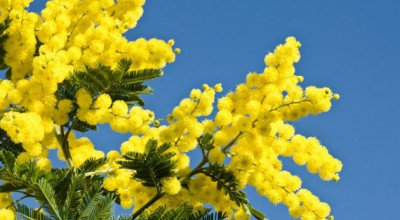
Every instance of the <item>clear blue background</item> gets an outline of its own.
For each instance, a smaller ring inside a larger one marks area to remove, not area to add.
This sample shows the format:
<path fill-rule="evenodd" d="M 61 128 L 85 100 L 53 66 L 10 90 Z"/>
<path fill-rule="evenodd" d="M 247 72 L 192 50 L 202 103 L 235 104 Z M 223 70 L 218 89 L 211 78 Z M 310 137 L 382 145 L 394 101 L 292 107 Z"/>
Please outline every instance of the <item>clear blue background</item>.
<path fill-rule="evenodd" d="M 333 104 L 331 111 L 322 115 L 305 118 L 295 123 L 298 133 L 308 136 L 316 136 L 330 151 L 336 157 L 342 160 L 344 167 L 338 183 L 324 182 L 316 176 L 307 173 L 305 167 L 297 167 L 289 160 L 284 160 L 284 167 L 301 176 L 303 180 L 303 187 L 310 189 L 323 200 L 331 205 L 333 215 L 339 220 L 400 219 L 399 163 L 400 143 L 399 139 L 400 107 L 399 101 L 400 63 L 400 1 L 396 0 L 346 0 L 251 0 L 247 1 L 239 0 L 206 0 L 198 1 L 176 0 L 172 1 L 158 0 L 148 0 L 144 8 L 145 12 L 137 27 L 126 35 L 128 39 L 133 40 L 139 37 L 169 39 L 174 38 L 177 46 L 183 50 L 177 57 L 176 62 L 167 66 L 163 77 L 150 83 L 155 91 L 155 95 L 143 97 L 147 103 L 147 108 L 154 110 L 157 117 L 164 117 L 195 87 L 200 88 L 203 83 L 215 84 L 222 81 L 225 91 L 233 90 L 237 84 L 243 82 L 247 73 L 251 71 L 262 72 L 264 65 L 263 60 L 266 53 L 273 50 L 277 44 L 283 43 L 287 36 L 295 36 L 302 44 L 301 52 L 302 58 L 296 66 L 296 73 L 304 76 L 305 80 L 302 85 L 328 86 L 341 95 L 341 99 Z M 270 220 L 280 220 L 291 219 L 284 205 L 273 206 L 264 198 L 258 197 L 253 189 L 248 189 L 249 200 L 267 215 Z M 107 127 L 101 127 L 97 135 L 90 134 L 96 147 L 104 150 L 119 149 L 120 143 L 127 139 L 130 135 L 113 135 Z M 36 1 L 30 9 L 35 10 L 42 6 L 43 1 Z"/>

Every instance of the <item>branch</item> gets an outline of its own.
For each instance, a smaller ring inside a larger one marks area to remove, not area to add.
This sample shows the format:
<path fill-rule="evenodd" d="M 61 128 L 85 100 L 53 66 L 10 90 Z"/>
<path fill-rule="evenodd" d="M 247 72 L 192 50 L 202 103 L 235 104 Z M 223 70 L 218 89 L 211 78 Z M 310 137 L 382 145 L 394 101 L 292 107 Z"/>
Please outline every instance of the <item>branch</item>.
<path fill-rule="evenodd" d="M 271 109 L 270 112 L 278 110 L 283 107 L 289 106 L 288 107 L 293 104 L 299 104 L 303 102 L 310 102 L 311 104 L 311 101 L 307 99 L 303 99 L 305 100 L 293 101 L 289 103 L 283 104 L 277 107 Z"/>
<path fill-rule="evenodd" d="M 66 160 L 67 164 L 69 168 L 72 168 L 73 166 L 72 158 L 69 150 L 68 139 L 68 137 L 74 126 L 77 124 L 78 120 L 79 119 L 75 118 L 72 123 L 70 127 L 68 127 L 68 129 L 64 136 L 64 130 L 62 125 L 61 128 L 61 133 L 62 141 L 62 145 L 61 147 Z"/>
<path fill-rule="evenodd" d="M 158 192 L 155 196 L 144 205 L 138 210 L 134 213 L 130 219 L 133 220 L 140 215 L 143 211 L 149 207 L 159 199 L 165 195 L 165 193 L 163 192 Z"/>
<path fill-rule="evenodd" d="M 240 137 L 243 133 L 243 131 L 240 131 L 236 137 L 229 142 L 226 146 L 222 148 L 223 153 L 227 153 L 227 151 L 232 145 L 236 143 L 236 142 Z"/>

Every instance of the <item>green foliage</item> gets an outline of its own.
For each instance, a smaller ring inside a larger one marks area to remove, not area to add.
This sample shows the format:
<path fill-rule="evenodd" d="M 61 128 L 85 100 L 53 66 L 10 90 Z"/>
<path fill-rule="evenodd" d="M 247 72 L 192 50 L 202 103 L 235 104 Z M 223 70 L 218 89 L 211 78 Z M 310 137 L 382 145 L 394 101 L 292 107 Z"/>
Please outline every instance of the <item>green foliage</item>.
<path fill-rule="evenodd" d="M 112 101 L 121 100 L 125 101 L 130 106 L 137 104 L 144 105 L 144 101 L 138 96 L 142 94 L 152 94 L 153 90 L 148 86 L 143 85 L 143 82 L 154 79 L 162 75 L 162 71 L 158 69 L 147 69 L 135 71 L 129 71 L 132 64 L 132 61 L 128 59 L 121 59 L 113 70 L 109 67 L 100 65 L 95 68 L 86 66 L 84 71 L 76 71 L 71 74 L 68 80 L 63 81 L 59 86 L 57 93 L 56 93 L 58 100 L 65 99 L 76 101 L 76 93 L 79 89 L 84 88 L 92 94 L 92 98 L 95 99 L 100 95 L 105 93 L 111 96 Z M 81 132 L 85 132 L 89 130 L 95 130 L 98 128 L 94 125 L 89 125 L 88 123 L 75 119 L 73 129 Z M 74 107 L 69 115 L 71 119 L 73 119 L 79 106 L 74 101 Z"/>
<path fill-rule="evenodd" d="M 122 168 L 134 170 L 133 178 L 139 180 L 145 186 L 152 187 L 156 187 L 159 192 L 161 188 L 161 179 L 167 177 L 171 177 L 176 176 L 176 172 L 174 170 L 176 167 L 176 161 L 171 159 L 176 154 L 172 152 L 166 152 L 170 147 L 171 145 L 166 143 L 158 147 L 158 143 L 155 139 L 150 139 L 146 144 L 144 153 L 131 152 L 127 152 L 124 156 L 124 160 L 120 160 L 116 161 Z"/>
<path fill-rule="evenodd" d="M 75 117 L 76 122 L 75 120 L 74 124 L 72 128 L 74 128 L 72 129 L 80 132 L 86 132 L 90 130 L 92 130 L 96 131 L 97 130 L 97 126 L 95 125 L 91 125 L 86 122 L 79 120 L 76 118 Z M 73 118 L 73 117 L 74 116 L 70 117 Z"/>
<path fill-rule="evenodd" d="M 51 185 L 44 179 L 41 179 L 32 187 L 34 191 L 36 200 L 40 203 L 43 204 L 43 207 L 53 218 L 58 219 L 62 219 L 60 215 L 59 208 L 56 202 L 55 192 L 54 191 Z"/>
<path fill-rule="evenodd" d="M 83 163 L 79 166 L 78 171 L 79 173 L 84 174 L 98 170 L 99 168 L 107 163 L 107 158 L 103 157 L 104 158 L 97 158 L 99 159 L 94 158 L 90 158 Z"/>
<path fill-rule="evenodd" d="M 75 100 L 75 92 L 81 88 L 84 88 L 89 91 L 94 99 L 101 94 L 108 93 L 113 101 L 120 100 L 124 100 L 129 106 L 138 103 L 143 106 L 144 104 L 143 100 L 137 95 L 142 94 L 152 94 L 152 89 L 148 86 L 142 85 L 143 81 L 151 80 L 162 75 L 162 71 L 158 69 L 147 69 L 135 71 L 129 71 L 132 64 L 132 61 L 128 59 L 122 59 L 113 70 L 109 67 L 100 65 L 96 68 L 86 66 L 84 71 L 76 71 L 70 75 L 69 80 L 65 80 L 59 87 L 58 94 L 61 98 L 66 98 Z"/>
<path fill-rule="evenodd" d="M 6 29 L 8 28 L 10 21 L 9 19 L 6 19 L 4 22 L 0 23 L 0 70 L 3 70 L 8 68 L 8 67 L 4 62 L 4 57 L 6 53 L 6 52 L 4 49 L 4 44 L 8 36 L 5 32 Z"/>
<path fill-rule="evenodd" d="M 264 214 L 250 205 L 251 204 L 243 204 L 243 207 L 246 212 L 246 213 L 250 214 L 258 220 L 268 220 Z"/>
<path fill-rule="evenodd" d="M 198 141 L 199 147 L 203 150 L 209 151 L 214 148 L 213 143 L 214 143 L 213 139 L 213 135 L 209 133 L 207 133 L 199 137 L 197 141 Z"/>
<path fill-rule="evenodd" d="M 97 176 L 94 172 L 91 176 L 87 176 L 88 172 L 93 172 L 103 165 L 107 162 L 106 158 L 94 159 L 92 158 L 86 161 L 78 168 L 74 168 L 54 169 L 49 172 L 42 171 L 37 167 L 36 162 L 32 160 L 25 163 L 19 163 L 12 152 L 2 150 L 0 153 L 0 159 L 4 165 L 0 170 L 0 179 L 9 181 L 9 183 L 0 186 L 0 192 L 9 192 L 23 190 L 24 197 L 32 197 L 36 199 L 49 216 L 45 216 L 45 214 L 29 208 L 17 202 L 16 212 L 24 219 L 83 219 L 87 220 L 104 219 L 110 219 L 113 213 L 113 206 L 115 199 L 115 193 L 110 193 L 103 189 L 102 182 L 102 177 Z"/>
<path fill-rule="evenodd" d="M 21 217 L 26 220 L 52 220 L 52 218 L 45 216 L 45 214 L 37 209 L 32 209 L 27 206 L 23 204 L 18 203 L 16 206 L 16 211 L 19 215 Z"/>
<path fill-rule="evenodd" d="M 167 205 L 160 206 L 155 210 L 150 213 L 147 211 L 143 212 L 139 217 L 138 220 L 178 220 L 182 219 L 193 220 L 219 220 L 223 219 L 227 217 L 226 213 L 219 212 L 215 213 L 209 213 L 211 209 L 195 210 L 193 208 L 190 204 L 186 203 L 182 203 L 179 207 L 171 209 L 167 209 Z"/>
<path fill-rule="evenodd" d="M 105 197 L 102 192 L 102 181 L 92 181 L 92 179 L 90 183 L 91 187 L 87 189 L 83 192 L 83 196 L 80 203 L 77 208 L 76 215 L 74 219 L 79 219 L 77 220 L 84 219 L 109 219 L 113 213 L 113 208 L 114 198 L 108 193 Z"/>
<path fill-rule="evenodd" d="M 237 205 L 242 207 L 248 215 L 252 215 L 254 217 L 258 220 L 266 220 L 265 215 L 250 205 L 245 193 L 237 188 L 239 184 L 233 172 L 229 171 L 222 165 L 217 164 L 213 163 L 209 163 L 209 167 L 199 169 L 196 173 L 201 173 L 211 178 L 212 181 L 217 182 L 217 189 L 223 191 L 225 195 L 229 196 L 230 200 L 234 201 Z M 202 149 L 212 149 L 212 141 L 212 135 L 207 135 L 202 136 L 199 140 L 199 143 Z"/>
<path fill-rule="evenodd" d="M 14 143 L 4 130 L 0 129 L 0 150 L 5 150 L 11 152 L 16 156 L 25 151 L 22 146 L 21 144 Z"/>
<path fill-rule="evenodd" d="M 238 190 L 238 185 L 239 185 L 237 180 L 233 173 L 225 168 L 225 167 L 218 164 L 210 163 L 209 167 L 205 168 L 202 170 L 200 172 L 210 177 L 212 181 L 217 182 L 217 189 L 219 190 L 223 190 L 224 194 L 230 195 L 229 196 L 229 198 L 233 201 L 239 206 L 243 204 L 248 204 L 248 201 L 244 192 L 240 190 Z"/>

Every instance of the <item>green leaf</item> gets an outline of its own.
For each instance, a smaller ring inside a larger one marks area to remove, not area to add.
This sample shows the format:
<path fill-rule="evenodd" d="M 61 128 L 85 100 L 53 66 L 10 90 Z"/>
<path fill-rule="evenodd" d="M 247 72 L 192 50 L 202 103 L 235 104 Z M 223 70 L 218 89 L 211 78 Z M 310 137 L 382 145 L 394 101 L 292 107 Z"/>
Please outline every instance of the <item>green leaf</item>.
<path fill-rule="evenodd" d="M 85 132 L 91 130 L 97 131 L 95 130 L 97 130 L 97 126 L 95 125 L 91 125 L 86 122 L 79 120 L 77 120 L 74 125 L 73 129 L 80 132 Z"/>
<path fill-rule="evenodd" d="M 17 190 L 24 189 L 25 187 L 24 185 L 16 183 L 10 182 L 11 183 L 7 183 L 3 185 L 0 185 L 0 193 L 12 192 Z"/>
<path fill-rule="evenodd" d="M 4 164 L 5 168 L 8 172 L 13 172 L 15 161 L 16 163 L 16 159 L 14 155 L 14 154 L 9 151 L 5 150 L 1 150 L 0 153 L 0 161 Z"/>
<path fill-rule="evenodd" d="M 84 173 L 86 173 L 95 171 L 107 163 L 107 158 L 105 157 L 101 157 L 103 158 L 91 158 L 87 159 L 84 163 L 80 165 L 78 169 L 78 173 L 86 174 Z"/>
<path fill-rule="evenodd" d="M 249 204 L 245 205 L 243 205 L 243 207 L 245 211 L 248 215 L 252 215 L 253 216 L 258 220 L 268 220 L 264 214 Z"/>
<path fill-rule="evenodd" d="M 20 164 L 17 160 L 14 166 L 13 175 L 18 178 L 19 176 L 22 181 L 32 184 L 36 182 L 41 178 L 46 176 L 46 172 L 42 170 L 39 169 L 35 160 L 28 160 L 30 161 Z"/>
<path fill-rule="evenodd" d="M 91 211 L 89 218 L 84 218 L 87 219 L 91 219 L 95 220 L 102 219 L 110 219 L 110 218 L 113 213 L 113 206 L 115 198 L 110 195 L 112 194 L 108 194 L 105 196 L 100 196 L 96 203 L 96 206 Z"/>
<path fill-rule="evenodd" d="M 139 216 L 138 220 L 179 220 L 183 219 L 192 220 L 221 220 L 227 217 L 226 213 L 219 212 L 217 213 L 209 213 L 211 209 L 194 210 L 193 206 L 187 203 L 182 203 L 178 208 L 167 209 L 166 205 L 159 206 L 154 210 L 150 212 L 149 211 L 145 211 Z"/>
<path fill-rule="evenodd" d="M 56 199 L 54 191 L 50 184 L 43 178 L 36 183 L 34 188 L 36 199 L 42 204 L 44 209 L 50 214 L 58 219 L 62 220 L 61 216 L 60 215 L 58 206 L 56 202 Z"/>
<path fill-rule="evenodd" d="M 26 205 L 17 203 L 16 206 L 16 213 L 21 217 L 24 219 L 29 220 L 50 220 L 52 219 L 48 217 L 43 213 L 34 209 L 31 209 L 27 206 Z"/>
<path fill-rule="evenodd" d="M 143 70 L 127 72 L 122 78 L 122 82 L 123 80 L 125 85 L 141 83 L 145 81 L 151 80 L 155 78 L 159 77 L 163 75 L 162 71 L 158 69 L 145 69 Z"/>
<path fill-rule="evenodd" d="M 198 142 L 201 149 L 209 151 L 210 150 L 214 148 L 213 143 L 214 143 L 213 139 L 213 135 L 209 133 L 207 133 L 203 135 L 198 138 Z"/>
<path fill-rule="evenodd" d="M 121 59 L 119 63 L 117 65 L 114 71 L 114 79 L 118 79 L 118 80 L 122 78 L 129 70 L 132 64 L 132 60 L 130 59 Z"/>
<path fill-rule="evenodd" d="M 186 219 L 190 216 L 193 211 L 193 207 L 190 205 L 186 203 L 182 203 L 178 208 L 174 209 L 170 209 L 167 211 L 165 213 L 162 217 L 161 219 L 164 220 L 171 220 Z"/>
<path fill-rule="evenodd" d="M 83 196 L 82 201 L 79 207 L 78 220 L 83 219 L 87 220 L 94 219 L 92 220 L 99 219 L 109 219 L 113 213 L 112 206 L 114 202 L 114 198 L 110 195 L 103 196 L 102 187 L 102 181 L 92 181 L 91 187 L 85 192 Z"/>
<path fill-rule="evenodd" d="M 6 150 L 12 153 L 16 156 L 25 151 L 20 143 L 14 143 L 8 135 L 5 130 L 0 129 L 0 150 Z"/>
<path fill-rule="evenodd" d="M 132 215 L 129 215 L 123 214 L 117 217 L 113 216 L 112 215 L 111 220 L 131 220 L 132 219 Z"/>
<path fill-rule="evenodd" d="M 61 203 L 59 204 L 61 207 L 66 199 L 68 189 L 71 179 L 72 171 L 69 169 L 53 169 L 52 171 L 47 173 L 46 177 L 44 177 L 54 189 L 56 196 L 57 200 Z"/>
<path fill-rule="evenodd" d="M 82 175 L 78 175 L 70 178 L 69 181 L 68 189 L 66 193 L 65 192 L 66 196 L 63 208 L 63 215 L 65 219 L 69 219 L 70 217 L 74 217 L 76 216 L 79 210 L 78 206 L 79 207 L 83 201 L 82 199 L 84 191 L 85 191 L 85 177 Z"/>
<path fill-rule="evenodd" d="M 224 166 L 217 164 L 212 163 L 210 166 L 202 170 L 201 173 L 205 174 L 205 175 L 210 177 L 212 181 L 217 182 L 217 189 L 223 191 L 225 195 L 229 195 L 229 198 L 233 201 L 239 206 L 243 205 L 244 204 L 248 204 L 248 201 L 244 192 L 240 190 L 238 190 L 238 182 L 232 171 L 227 170 Z"/>
<path fill-rule="evenodd" d="M 76 71 L 70 75 L 69 79 L 60 84 L 57 94 L 59 100 L 66 98 L 73 100 L 76 100 L 75 94 L 80 88 L 84 88 L 92 94 L 93 100 L 103 93 L 109 94 L 112 100 L 112 101 L 121 100 L 125 101 L 129 106 L 138 103 L 144 106 L 144 101 L 138 96 L 141 94 L 152 94 L 152 88 L 141 84 L 145 81 L 151 80 L 162 75 L 162 71 L 157 69 L 146 69 L 134 71 L 129 71 L 133 61 L 126 59 L 121 59 L 118 63 L 114 70 L 107 66 L 100 65 L 95 68 L 86 66 L 84 71 Z M 77 106 L 75 104 L 75 109 L 71 112 L 75 115 Z"/>
<path fill-rule="evenodd" d="M 7 18 L 7 19 L 0 23 L 0 70 L 3 70 L 8 68 L 8 67 L 4 62 L 4 57 L 6 53 L 6 52 L 4 49 L 4 44 L 8 37 L 7 33 L 6 35 L 6 30 L 9 26 L 11 20 Z"/>
<path fill-rule="evenodd" d="M 219 220 L 226 219 L 228 217 L 227 213 L 219 211 L 220 212 L 216 212 L 208 214 L 200 218 L 192 218 L 194 219 L 188 218 L 191 220 L 199 219 L 200 220 Z"/>
<path fill-rule="evenodd" d="M 160 182 L 162 178 L 176 176 L 176 172 L 174 170 L 176 167 L 176 161 L 171 159 L 174 157 L 175 153 L 171 152 L 166 152 L 170 147 L 172 145 L 166 143 L 158 147 L 157 146 L 158 144 L 156 140 L 150 139 L 147 143 L 145 147 L 144 153 L 131 152 L 127 152 L 124 156 L 124 160 L 120 160 L 116 161 L 120 166 L 122 168 L 134 170 L 133 178 L 141 181 L 144 186 L 155 187 L 160 191 L 161 184 Z"/>

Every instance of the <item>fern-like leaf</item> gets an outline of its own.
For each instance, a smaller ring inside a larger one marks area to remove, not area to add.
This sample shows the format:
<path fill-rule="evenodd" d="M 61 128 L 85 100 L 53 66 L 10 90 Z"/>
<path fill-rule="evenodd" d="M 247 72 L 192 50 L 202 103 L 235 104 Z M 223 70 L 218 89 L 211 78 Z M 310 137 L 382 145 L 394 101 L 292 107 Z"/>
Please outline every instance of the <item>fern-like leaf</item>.
<path fill-rule="evenodd" d="M 123 81 L 125 85 L 141 83 L 145 81 L 151 80 L 158 77 L 162 76 L 162 71 L 158 69 L 143 69 L 145 70 L 134 71 L 128 72 L 123 76 L 121 80 Z"/>
<path fill-rule="evenodd" d="M 51 218 L 46 216 L 43 212 L 32 209 L 27 206 L 26 205 L 17 203 L 16 208 L 16 212 L 18 215 L 24 219 L 29 220 L 52 220 Z"/>
<path fill-rule="evenodd" d="M 5 150 L 1 150 L 0 153 L 0 160 L 3 164 L 5 169 L 6 170 L 11 173 L 13 172 L 14 167 L 16 160 L 16 159 L 13 153 L 9 151 Z"/>
<path fill-rule="evenodd" d="M 0 185 L 0 193 L 12 192 L 17 190 L 24 189 L 25 187 L 24 185 L 16 183 L 10 182 L 11 183 L 7 183 L 3 185 Z"/>
<path fill-rule="evenodd" d="M 4 63 L 4 57 L 6 53 L 5 49 L 4 48 L 4 44 L 8 36 L 6 33 L 6 29 L 9 27 L 10 19 L 7 19 L 1 23 L 0 24 L 0 70 L 3 70 L 9 67 Z"/>
<path fill-rule="evenodd" d="M 114 197 L 111 196 L 111 194 L 107 194 L 106 196 L 98 196 L 98 198 L 96 202 L 96 206 L 92 209 L 90 214 L 87 218 L 83 218 L 81 219 L 94 220 L 106 220 L 110 219 L 113 212 L 113 209 Z"/>
<path fill-rule="evenodd" d="M 64 218 L 65 219 L 69 219 L 78 213 L 79 209 L 79 207 L 83 201 L 82 199 L 85 189 L 85 177 L 82 175 L 77 175 L 79 176 L 74 176 L 69 179 L 68 191 L 65 193 L 66 195 L 65 201 L 63 206 L 62 211 Z"/>
<path fill-rule="evenodd" d="M 130 215 L 122 214 L 122 215 L 115 217 L 117 216 L 112 216 L 110 220 L 131 220 L 132 218 L 132 216 Z"/>
<path fill-rule="evenodd" d="M 249 204 L 243 204 L 243 207 L 246 213 L 250 214 L 256 218 L 258 220 L 268 220 L 264 214 Z"/>
<path fill-rule="evenodd" d="M 193 207 L 187 203 L 182 203 L 178 208 L 172 209 L 167 210 L 164 214 L 160 220 L 173 220 L 186 219 L 191 215 L 193 211 Z"/>
<path fill-rule="evenodd" d="M 212 181 L 217 182 L 217 189 L 220 190 L 222 189 L 224 193 L 225 194 L 229 195 L 230 199 L 235 202 L 239 207 L 243 204 L 248 204 L 248 201 L 244 192 L 239 190 L 238 189 L 238 182 L 236 178 L 233 173 L 234 172 L 229 171 L 224 167 L 218 164 L 213 164 L 213 163 L 207 168 L 200 172 L 210 177 Z"/>
<path fill-rule="evenodd" d="M 161 186 L 160 182 L 162 178 L 176 176 L 176 172 L 174 170 L 176 167 L 176 161 L 171 159 L 174 157 L 175 153 L 165 151 L 169 149 L 171 145 L 169 144 L 164 144 L 158 147 L 157 146 L 158 144 L 156 140 L 150 139 L 146 144 L 144 153 L 131 152 L 127 152 L 124 156 L 124 160 L 120 160 L 116 161 L 122 168 L 135 170 L 136 172 L 133 173 L 133 178 L 141 181 L 144 186 L 155 187 L 159 190 Z"/>
<path fill-rule="evenodd" d="M 227 217 L 226 213 L 219 212 L 217 213 L 209 213 L 211 209 L 194 210 L 193 206 L 187 203 L 182 203 L 178 208 L 167 209 L 167 206 L 165 205 L 160 206 L 151 212 L 145 211 L 139 216 L 138 220 L 179 220 L 183 219 L 190 220 L 221 220 Z"/>
<path fill-rule="evenodd" d="M 97 158 L 91 158 L 87 159 L 84 163 L 80 165 L 78 169 L 78 173 L 84 174 L 86 173 L 95 171 L 107 163 L 107 159 L 106 157 L 102 157 L 102 158 L 95 159 Z"/>
<path fill-rule="evenodd" d="M 138 103 L 143 106 L 144 104 L 143 100 L 137 95 L 142 94 L 151 94 L 152 92 L 150 87 L 142 85 L 143 82 L 153 79 L 162 75 L 162 71 L 157 69 L 148 69 L 133 71 L 129 71 L 132 64 L 132 61 L 128 59 L 121 59 L 113 71 L 110 67 L 100 65 L 96 68 L 86 67 L 84 71 L 76 71 L 70 75 L 69 79 L 61 83 L 57 93 L 59 99 L 67 98 L 69 99 L 76 100 L 75 94 L 80 88 L 84 88 L 92 94 L 94 100 L 96 98 L 101 94 L 108 93 L 113 101 L 120 100 L 124 100 L 129 106 Z"/>
<path fill-rule="evenodd" d="M 95 125 L 91 125 L 86 122 L 79 120 L 77 120 L 74 124 L 73 129 L 80 132 L 86 132 L 90 130 L 96 131 L 97 130 L 97 126 Z"/>
<path fill-rule="evenodd" d="M 36 200 L 37 200 L 42 204 L 44 209 L 54 218 L 62 220 L 62 219 L 59 212 L 59 208 L 57 204 L 56 199 L 55 193 L 53 189 L 49 183 L 43 178 L 37 182 L 33 188 L 35 195 Z"/>
<path fill-rule="evenodd" d="M 213 135 L 209 133 L 207 133 L 203 135 L 198 138 L 198 140 L 197 140 L 201 149 L 208 151 L 214 148 L 213 143 L 214 143 L 213 139 Z"/>
<path fill-rule="evenodd" d="M 86 219 L 84 220 L 106 219 L 110 218 L 113 210 L 111 208 L 114 202 L 114 198 L 112 196 L 108 195 L 104 197 L 102 193 L 102 181 L 92 181 L 91 186 L 84 194 L 82 200 L 83 200 L 80 205 L 79 208 L 77 220 Z M 96 215 L 100 215 L 101 213 L 102 217 L 100 218 Z M 101 210 L 106 208 L 108 210 Z"/>
<path fill-rule="evenodd" d="M 162 217 L 166 211 L 167 210 L 166 205 L 163 205 L 158 207 L 153 211 L 152 212 L 144 211 L 138 218 L 138 220 L 158 220 L 162 219 Z"/>
<path fill-rule="evenodd" d="M 12 153 L 16 156 L 25 151 L 20 143 L 14 143 L 8 135 L 5 130 L 0 129 L 0 150 L 6 150 L 11 152 Z"/>

